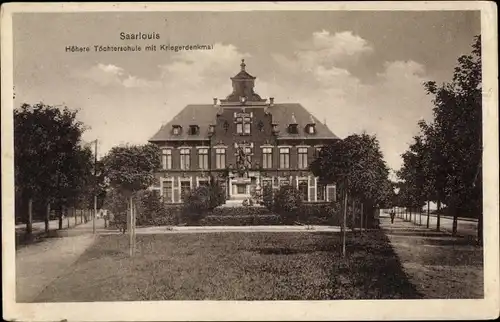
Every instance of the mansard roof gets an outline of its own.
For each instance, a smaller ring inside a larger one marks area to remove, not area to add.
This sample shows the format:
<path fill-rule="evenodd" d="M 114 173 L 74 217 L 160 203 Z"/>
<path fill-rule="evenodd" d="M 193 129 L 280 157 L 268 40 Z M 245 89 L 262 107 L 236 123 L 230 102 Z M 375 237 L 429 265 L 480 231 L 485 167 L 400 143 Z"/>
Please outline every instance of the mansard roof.
<path fill-rule="evenodd" d="M 149 140 L 149 142 L 175 140 L 204 140 L 208 139 L 209 125 L 215 123 L 219 107 L 214 107 L 213 105 L 201 104 L 196 105 L 188 105 L 181 110 L 171 121 L 161 127 L 159 131 Z M 199 125 L 199 130 L 197 134 L 193 135 L 188 134 L 189 125 Z M 181 133 L 177 135 L 173 134 L 173 125 L 178 125 L 182 127 Z"/>
<path fill-rule="evenodd" d="M 300 104 L 294 103 L 276 103 L 266 109 L 272 116 L 273 123 L 278 124 L 279 131 L 277 139 L 339 139 L 326 125 L 322 123 L 316 118 Z M 170 121 L 161 127 L 160 130 L 148 141 L 153 142 L 179 140 L 208 140 L 208 136 L 209 126 L 216 123 L 217 113 L 221 108 L 206 104 L 192 105 L 188 105 L 182 110 Z M 292 113 L 298 126 L 298 134 L 288 133 L 287 128 L 291 121 Z M 190 125 L 199 125 L 199 132 L 195 135 L 189 135 L 188 130 Z M 305 126 L 311 124 L 313 120 L 316 128 L 315 134 L 311 134 L 305 131 Z M 183 128 L 180 134 L 174 135 L 172 131 L 174 125 L 179 125 Z M 247 110 L 253 107 L 247 106 Z"/>

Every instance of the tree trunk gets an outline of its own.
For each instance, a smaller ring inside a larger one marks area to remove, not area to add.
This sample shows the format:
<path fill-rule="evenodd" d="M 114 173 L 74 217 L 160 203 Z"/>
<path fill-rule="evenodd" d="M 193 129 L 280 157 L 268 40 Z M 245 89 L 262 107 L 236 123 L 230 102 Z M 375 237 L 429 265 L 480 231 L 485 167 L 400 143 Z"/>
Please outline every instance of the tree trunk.
<path fill-rule="evenodd" d="M 45 233 L 48 233 L 49 231 L 49 224 L 51 208 L 50 207 L 50 203 L 48 202 L 46 206 L 46 214 L 44 222 L 45 222 Z"/>
<path fill-rule="evenodd" d="M 455 207 L 454 203 L 452 203 L 448 208 L 452 213 L 453 217 L 452 232 L 452 236 L 456 236 L 457 235 L 458 217 L 458 213 L 456 208 Z"/>
<path fill-rule="evenodd" d="M 62 214 L 63 216 L 62 207 L 60 206 L 58 206 L 56 210 L 56 212 L 58 220 L 58 229 L 61 230 L 63 229 L 62 224 L 63 226 Z"/>
<path fill-rule="evenodd" d="M 64 209 L 64 213 L 66 217 L 67 221 L 67 227 L 69 230 L 70 226 L 70 222 L 68 209 L 66 206 Z"/>
<path fill-rule="evenodd" d="M 429 228 L 430 222 L 430 202 L 428 199 L 427 204 L 427 217 L 426 228 Z"/>
<path fill-rule="evenodd" d="M 479 245 L 482 245 L 483 243 L 483 212 L 479 213 L 478 223 L 477 230 L 477 241 Z"/>
<path fill-rule="evenodd" d="M 28 219 L 26 225 L 26 231 L 27 235 L 31 235 L 32 233 L 32 225 L 33 215 L 32 211 L 33 206 L 33 202 L 32 198 L 29 198 L 28 203 Z"/>
<path fill-rule="evenodd" d="M 343 218 L 342 231 L 343 229 L 342 236 L 342 256 L 345 257 L 346 253 L 346 227 L 347 215 L 348 199 L 348 195 L 346 189 L 344 192 L 344 207 L 343 212 L 344 210 Z"/>
<path fill-rule="evenodd" d="M 437 222 L 436 231 L 440 231 L 440 218 L 441 220 L 440 216 L 441 204 L 441 202 L 438 198 L 437 203 Z"/>
<path fill-rule="evenodd" d="M 133 239 L 132 224 L 133 216 L 132 201 L 132 197 L 130 197 L 129 200 L 128 205 L 127 224 L 127 228 L 129 235 L 129 256 L 133 257 Z"/>
<path fill-rule="evenodd" d="M 422 224 L 422 209 L 420 206 L 419 213 L 419 226 L 423 225 Z"/>
<path fill-rule="evenodd" d="M 72 213 L 74 217 L 75 227 L 77 226 L 77 209 L 74 207 L 72 207 Z"/>
<path fill-rule="evenodd" d="M 351 210 L 352 208 L 351 220 L 351 222 L 353 233 L 355 229 L 355 223 L 356 209 L 355 207 L 356 205 L 354 197 L 352 200 Z"/>
<path fill-rule="evenodd" d="M 360 207 L 361 207 L 360 212 L 360 230 L 362 233 L 363 227 L 364 215 L 363 211 L 364 212 L 363 202 L 361 202 Z"/>

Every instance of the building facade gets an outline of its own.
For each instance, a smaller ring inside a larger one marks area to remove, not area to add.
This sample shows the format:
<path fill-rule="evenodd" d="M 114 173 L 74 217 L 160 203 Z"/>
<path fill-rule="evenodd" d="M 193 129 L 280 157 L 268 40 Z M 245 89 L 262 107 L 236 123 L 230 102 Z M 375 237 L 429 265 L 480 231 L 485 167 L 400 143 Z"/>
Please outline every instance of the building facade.
<path fill-rule="evenodd" d="M 253 189 L 259 191 L 265 184 L 276 188 L 288 184 L 296 186 L 302 193 L 305 202 L 324 202 L 334 200 L 336 196 L 335 186 L 321 184 L 308 170 L 308 166 L 323 146 L 339 138 L 302 106 L 295 103 L 277 103 L 273 98 L 263 99 L 254 90 L 256 78 L 247 72 L 244 60 L 242 60 L 240 73 L 231 78 L 233 91 L 224 99 L 213 98 L 213 104 L 197 105 L 188 105 L 163 127 L 148 141 L 159 146 L 162 152 L 162 170 L 156 174 L 157 181 L 152 188 L 158 190 L 166 203 L 181 203 L 186 193 L 198 186 L 208 184 L 210 178 L 217 180 L 225 188 L 227 200 L 243 200 L 249 198 Z"/>

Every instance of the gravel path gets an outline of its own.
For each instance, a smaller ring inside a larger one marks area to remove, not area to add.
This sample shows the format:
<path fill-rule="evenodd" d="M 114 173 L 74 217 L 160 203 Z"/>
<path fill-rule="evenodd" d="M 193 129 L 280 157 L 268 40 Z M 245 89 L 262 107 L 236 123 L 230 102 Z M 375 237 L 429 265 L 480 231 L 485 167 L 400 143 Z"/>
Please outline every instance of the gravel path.
<path fill-rule="evenodd" d="M 380 219 L 382 229 L 384 229 L 395 251 L 399 257 L 405 271 L 411 281 L 426 298 L 433 299 L 458 299 L 483 298 L 483 249 L 472 244 L 469 238 L 452 238 L 448 232 L 438 232 L 418 226 L 397 217 L 392 225 L 389 217 L 382 215 Z"/>

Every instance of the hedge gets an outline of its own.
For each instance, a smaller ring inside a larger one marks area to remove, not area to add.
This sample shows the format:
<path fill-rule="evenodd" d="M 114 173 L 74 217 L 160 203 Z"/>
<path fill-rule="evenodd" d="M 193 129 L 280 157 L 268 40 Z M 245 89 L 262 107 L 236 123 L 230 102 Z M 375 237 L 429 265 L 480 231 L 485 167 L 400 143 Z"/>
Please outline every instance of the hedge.
<path fill-rule="evenodd" d="M 168 226 L 173 225 L 204 226 L 237 226 L 260 225 L 275 225 L 294 224 L 296 220 L 290 221 L 277 214 L 272 213 L 266 207 L 223 207 L 217 208 L 212 211 L 196 217 L 186 213 L 181 206 L 166 206 L 164 216 L 156 216 L 147 221 L 142 220 L 140 226 Z M 340 225 L 342 217 L 340 212 L 336 211 L 327 204 L 316 205 L 312 204 L 305 204 L 301 208 L 297 221 L 301 224 L 322 225 Z"/>

